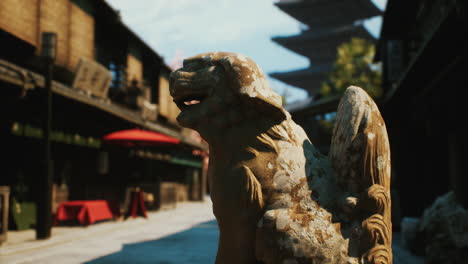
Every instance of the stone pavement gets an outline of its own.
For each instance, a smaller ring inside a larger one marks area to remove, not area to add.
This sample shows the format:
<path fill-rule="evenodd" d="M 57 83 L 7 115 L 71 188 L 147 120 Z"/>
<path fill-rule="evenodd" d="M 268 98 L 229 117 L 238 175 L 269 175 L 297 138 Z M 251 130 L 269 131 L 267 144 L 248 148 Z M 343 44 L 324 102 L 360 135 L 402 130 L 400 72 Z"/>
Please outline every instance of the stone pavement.
<path fill-rule="evenodd" d="M 400 233 L 395 233 L 394 231 L 393 236 L 392 244 L 393 258 L 393 264 L 424 264 L 424 258 L 420 256 L 415 256 L 410 253 L 402 244 L 402 240 L 401 235 Z"/>
<path fill-rule="evenodd" d="M 31 263 L 37 264 L 70 263 L 88 263 L 92 264 L 117 263 L 158 263 L 162 264 L 189 263 L 199 264 L 214 263 L 217 248 L 218 234 L 217 226 L 211 208 L 211 202 L 208 197 L 205 202 L 191 202 L 179 203 L 176 209 L 165 210 L 149 213 L 148 220 L 141 217 L 124 221 L 115 221 L 103 222 L 84 227 L 54 227 L 52 238 L 48 240 L 38 241 L 34 239 L 35 234 L 33 230 L 17 232 L 9 232 L 8 242 L 0 247 L 0 263 L 16 264 Z"/>
<path fill-rule="evenodd" d="M 149 213 L 148 220 L 141 217 L 124 221 L 111 221 L 94 224 L 87 227 L 53 227 L 53 237 L 49 240 L 37 241 L 33 230 L 17 232 L 9 232 L 8 242 L 0 247 L 0 264 L 25 264 L 29 263 L 40 264 L 74 264 L 78 263 L 95 264 L 143 264 L 147 263 L 160 264 L 207 264 L 214 263 L 219 235 L 216 222 L 211 210 L 211 202 L 208 197 L 205 202 L 191 202 L 179 203 L 175 209 L 158 211 Z M 395 232 L 393 249 L 394 253 L 394 264 L 422 264 L 424 259 L 410 255 L 401 245 L 399 234 Z"/>

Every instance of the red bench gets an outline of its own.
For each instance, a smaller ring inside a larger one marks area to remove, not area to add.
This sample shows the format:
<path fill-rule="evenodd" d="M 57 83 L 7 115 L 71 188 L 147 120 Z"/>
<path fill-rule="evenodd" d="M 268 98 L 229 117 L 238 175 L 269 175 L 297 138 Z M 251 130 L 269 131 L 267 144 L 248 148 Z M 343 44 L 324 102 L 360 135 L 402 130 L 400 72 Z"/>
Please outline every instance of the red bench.
<path fill-rule="evenodd" d="M 68 201 L 60 203 L 57 209 L 54 222 L 55 225 L 62 221 L 78 221 L 80 224 L 85 225 L 93 224 L 94 222 L 102 220 L 113 219 L 114 216 L 107 201 L 105 200 L 84 200 L 82 201 Z"/>

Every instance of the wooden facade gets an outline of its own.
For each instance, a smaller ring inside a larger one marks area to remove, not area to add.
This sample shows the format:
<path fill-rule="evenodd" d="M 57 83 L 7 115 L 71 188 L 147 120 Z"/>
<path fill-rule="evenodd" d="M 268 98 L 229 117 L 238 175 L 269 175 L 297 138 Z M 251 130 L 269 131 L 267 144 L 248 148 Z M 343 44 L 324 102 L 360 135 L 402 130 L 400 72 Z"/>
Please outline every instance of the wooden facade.
<path fill-rule="evenodd" d="M 203 199 L 204 194 L 191 196 L 190 191 L 207 183 L 202 174 L 202 157 L 192 155 L 194 150 L 205 151 L 207 145 L 178 126 L 175 118 L 178 113 L 168 92 L 168 77 L 170 70 L 164 63 L 161 57 L 120 21 L 119 15 L 105 1 L 79 0 L 5 0 L 0 2 L 0 83 L 2 102 L 0 109 L 0 128 L 6 140 L 4 147 L 7 156 L 0 180 L 0 185 L 10 186 L 12 200 L 25 205 L 33 203 L 41 190 L 37 189 L 38 173 L 42 173 L 44 165 L 42 161 L 46 95 L 44 87 L 43 62 L 39 56 L 42 32 L 56 32 L 58 39 L 52 93 L 52 163 L 55 188 L 55 200 L 104 199 L 114 202 L 116 208 L 124 209 L 125 195 L 129 188 L 140 187 L 152 197 L 156 197 L 148 207 L 156 210 L 161 204 L 162 183 L 169 182 L 185 186 L 177 188 L 186 194 L 178 195 L 190 199 Z M 142 147 L 132 148 L 107 144 L 101 140 L 104 135 L 118 130 L 131 129 L 136 127 L 157 132 L 179 139 L 181 144 L 173 146 Z M 108 92 L 98 96 L 85 86 L 79 89 L 72 88 L 80 61 L 93 61 L 109 71 L 113 79 Z M 170 159 L 156 159 L 146 155 L 135 155 L 137 151 L 153 152 Z"/>
<path fill-rule="evenodd" d="M 94 30 L 95 28 L 93 16 L 81 8 L 73 1 L 65 0 L 23 0 L 19 1 L 5 0 L 0 3 L 0 28 L 5 31 L 25 41 L 35 47 L 37 52 L 41 44 L 41 32 L 56 32 L 58 37 L 58 42 L 56 64 L 74 71 L 75 68 L 80 58 L 94 59 Z"/>
<path fill-rule="evenodd" d="M 166 68 L 165 70 L 164 68 L 160 77 L 159 88 L 159 99 L 160 115 L 168 120 L 171 124 L 176 124 L 177 122 L 176 118 L 180 111 L 177 106 L 173 101 L 169 91 L 169 75 L 170 71 Z"/>
<path fill-rule="evenodd" d="M 434 202 L 435 198 L 451 190 L 455 192 L 459 202 L 468 208 L 468 196 L 465 189 L 468 184 L 466 177 L 467 167 L 465 162 L 467 146 L 467 130 L 464 124 L 464 98 L 462 94 L 468 80 L 465 69 L 468 65 L 468 45 L 466 38 L 468 21 L 466 1 L 413 1 L 389 0 L 385 11 L 376 60 L 381 61 L 383 65 L 383 80 L 386 97 L 382 103 L 382 113 L 387 125 L 392 153 L 392 176 L 394 191 L 393 206 L 399 209 L 400 216 L 421 216 L 424 209 Z M 394 221 L 397 227 L 400 222 Z"/>

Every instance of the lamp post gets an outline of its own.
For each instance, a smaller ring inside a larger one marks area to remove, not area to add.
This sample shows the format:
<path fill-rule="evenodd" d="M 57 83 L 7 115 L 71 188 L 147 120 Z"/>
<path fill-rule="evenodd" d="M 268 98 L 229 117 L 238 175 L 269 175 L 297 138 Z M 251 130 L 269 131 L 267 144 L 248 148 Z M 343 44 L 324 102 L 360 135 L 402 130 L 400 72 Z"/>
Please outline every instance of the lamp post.
<path fill-rule="evenodd" d="M 44 151 L 44 169 L 39 182 L 39 186 L 36 215 L 36 239 L 46 239 L 51 236 L 52 220 L 52 177 L 51 154 L 50 137 L 51 133 L 52 113 L 52 86 L 54 63 L 56 57 L 57 43 L 57 37 L 56 33 L 50 32 L 42 32 L 41 58 L 42 56 L 44 63 L 45 88 L 46 94 L 45 115 L 43 127 L 44 135 L 43 139 Z"/>

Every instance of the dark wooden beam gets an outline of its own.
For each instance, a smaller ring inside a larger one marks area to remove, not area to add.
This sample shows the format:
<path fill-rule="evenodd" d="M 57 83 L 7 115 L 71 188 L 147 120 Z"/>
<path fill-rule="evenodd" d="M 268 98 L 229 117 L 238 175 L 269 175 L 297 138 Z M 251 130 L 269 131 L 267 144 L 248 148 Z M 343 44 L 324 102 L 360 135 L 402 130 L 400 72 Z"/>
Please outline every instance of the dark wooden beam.
<path fill-rule="evenodd" d="M 83 92 L 73 89 L 61 83 L 54 81 L 52 84 L 52 92 L 54 93 L 73 100 L 96 108 L 101 110 L 146 129 L 165 134 L 178 139 L 185 145 L 202 149 L 207 149 L 207 145 L 191 140 L 178 131 L 167 127 L 161 124 L 143 119 L 139 112 L 127 108 L 112 102 L 108 99 L 95 98 L 88 95 Z M 6 82 L 12 84 L 22 87 L 24 89 L 32 89 L 36 87 L 43 88 L 45 85 L 45 81 L 43 76 L 8 62 L 4 60 L 0 59 L 0 81 Z"/>

